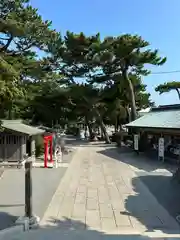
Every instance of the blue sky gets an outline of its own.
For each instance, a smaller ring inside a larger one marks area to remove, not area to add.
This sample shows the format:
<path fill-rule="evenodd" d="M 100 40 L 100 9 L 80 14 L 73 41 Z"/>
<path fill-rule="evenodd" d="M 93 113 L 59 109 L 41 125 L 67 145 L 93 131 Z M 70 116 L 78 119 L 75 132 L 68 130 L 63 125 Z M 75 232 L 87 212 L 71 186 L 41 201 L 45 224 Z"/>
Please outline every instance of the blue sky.
<path fill-rule="evenodd" d="M 167 71 L 180 70 L 180 16 L 179 12 L 180 6 L 180 0 L 123 0 L 125 1 L 119 0 L 68 0 L 64 1 L 56 0 L 31 0 L 32 6 L 38 8 L 40 13 L 44 19 L 52 20 L 54 28 L 63 34 L 68 30 L 77 33 L 81 31 L 88 35 L 94 34 L 100 31 L 101 37 L 110 36 L 116 36 L 125 33 L 138 34 L 150 42 L 152 48 L 158 48 L 162 56 L 167 56 L 167 61 L 165 65 L 151 68 L 152 72 Z M 172 74 L 153 74 L 143 79 L 144 83 L 148 85 L 147 89 L 151 94 L 151 99 L 157 103 L 155 104 L 169 104 L 178 103 L 176 92 L 173 92 L 162 95 L 160 95 L 154 91 L 155 86 L 166 81 L 180 80 L 180 73 L 174 73 Z"/>

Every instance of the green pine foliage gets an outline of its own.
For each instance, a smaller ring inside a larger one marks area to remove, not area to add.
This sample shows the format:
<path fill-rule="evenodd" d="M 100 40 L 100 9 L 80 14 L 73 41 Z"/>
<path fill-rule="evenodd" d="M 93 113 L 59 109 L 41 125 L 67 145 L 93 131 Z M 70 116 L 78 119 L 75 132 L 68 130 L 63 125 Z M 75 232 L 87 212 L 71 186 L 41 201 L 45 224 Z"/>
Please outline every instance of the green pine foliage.
<path fill-rule="evenodd" d="M 109 140 L 106 131 L 105 124 L 115 125 L 117 129 L 123 124 L 136 118 L 136 113 L 138 109 L 150 106 L 153 104 L 150 98 L 150 94 L 146 92 L 146 87 L 142 81 L 142 76 L 146 75 L 150 72 L 146 69 L 145 64 L 162 65 L 167 59 L 160 57 L 157 50 L 151 50 L 149 42 L 137 35 L 126 34 L 115 37 L 112 36 L 101 39 L 99 33 L 92 36 L 86 36 L 83 32 L 75 33 L 69 31 L 63 36 L 53 28 L 51 20 L 43 20 L 37 9 L 32 7 L 29 0 L 1 0 L 0 5 L 1 10 L 0 17 L 0 118 L 20 118 L 24 119 L 30 123 L 46 125 L 50 127 L 57 124 L 63 126 L 68 124 L 85 122 L 92 134 L 93 127 L 99 125 L 105 136 L 107 143 Z M 83 79 L 83 84 L 77 83 L 79 78 Z M 39 52 L 43 53 L 44 57 L 40 58 Z"/>

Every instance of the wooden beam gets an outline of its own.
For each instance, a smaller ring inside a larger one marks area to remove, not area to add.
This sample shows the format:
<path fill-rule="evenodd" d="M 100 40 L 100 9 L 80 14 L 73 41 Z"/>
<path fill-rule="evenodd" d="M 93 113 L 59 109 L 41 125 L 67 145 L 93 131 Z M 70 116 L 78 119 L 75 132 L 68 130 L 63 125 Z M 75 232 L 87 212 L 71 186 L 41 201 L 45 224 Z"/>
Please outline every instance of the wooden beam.
<path fill-rule="evenodd" d="M 25 211 L 26 217 L 31 218 L 32 216 L 32 163 L 33 162 L 29 161 L 25 163 Z"/>

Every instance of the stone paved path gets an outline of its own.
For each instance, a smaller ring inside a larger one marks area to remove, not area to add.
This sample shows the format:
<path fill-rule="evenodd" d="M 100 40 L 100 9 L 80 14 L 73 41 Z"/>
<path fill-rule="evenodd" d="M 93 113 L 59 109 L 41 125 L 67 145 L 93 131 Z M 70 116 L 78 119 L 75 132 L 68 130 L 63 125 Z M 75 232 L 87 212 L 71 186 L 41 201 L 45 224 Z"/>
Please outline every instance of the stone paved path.
<path fill-rule="evenodd" d="M 82 230 L 85 229 L 107 232 L 130 232 L 134 233 L 137 232 L 161 230 L 164 232 L 175 232 L 179 231 L 179 226 L 176 222 L 158 202 L 141 181 L 136 181 L 136 190 L 132 184 L 132 179 L 137 177 L 132 168 L 126 163 L 113 159 L 102 154 L 99 152 L 109 147 L 105 146 L 91 145 L 89 146 L 84 146 L 78 150 L 71 164 L 59 186 L 41 222 L 41 226 L 45 228 L 56 227 L 63 230 L 72 229 Z"/>
<path fill-rule="evenodd" d="M 126 157 L 120 154 L 110 146 L 93 144 L 88 146 L 84 145 L 77 151 L 52 200 L 41 222 L 39 230 L 34 230 L 15 235 L 13 233 L 11 240 L 40 240 L 51 239 L 56 240 L 60 239 L 65 240 L 82 240 L 87 239 L 100 240 L 114 240 L 119 239 L 127 240 L 170 239 L 180 239 L 179 231 L 179 227 L 177 223 L 157 201 L 142 182 L 141 182 L 136 174 L 137 168 L 135 169 L 129 164 Z M 133 183 L 136 178 L 136 187 Z"/>

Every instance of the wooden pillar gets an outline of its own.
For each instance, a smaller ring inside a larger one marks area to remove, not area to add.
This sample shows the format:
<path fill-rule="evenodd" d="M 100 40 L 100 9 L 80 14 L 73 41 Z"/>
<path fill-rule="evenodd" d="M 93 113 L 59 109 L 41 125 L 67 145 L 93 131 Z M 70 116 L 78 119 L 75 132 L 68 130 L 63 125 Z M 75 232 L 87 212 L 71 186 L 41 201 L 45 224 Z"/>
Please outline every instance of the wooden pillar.
<path fill-rule="evenodd" d="M 44 168 L 47 168 L 48 154 L 48 143 L 45 139 L 44 141 Z"/>
<path fill-rule="evenodd" d="M 35 140 L 32 136 L 30 137 L 31 143 L 31 157 L 34 162 L 35 160 Z"/>
<path fill-rule="evenodd" d="M 50 142 L 50 163 L 53 163 L 53 150 L 52 139 L 48 142 Z"/>
<path fill-rule="evenodd" d="M 7 159 L 7 147 L 8 149 L 7 142 L 7 136 L 8 135 L 4 134 L 4 160 L 6 163 Z"/>
<path fill-rule="evenodd" d="M 32 161 L 31 163 L 30 161 L 25 163 L 25 211 L 26 217 L 31 218 L 32 216 Z"/>

